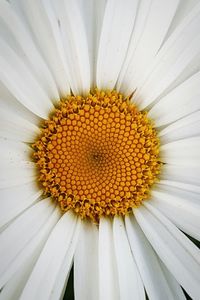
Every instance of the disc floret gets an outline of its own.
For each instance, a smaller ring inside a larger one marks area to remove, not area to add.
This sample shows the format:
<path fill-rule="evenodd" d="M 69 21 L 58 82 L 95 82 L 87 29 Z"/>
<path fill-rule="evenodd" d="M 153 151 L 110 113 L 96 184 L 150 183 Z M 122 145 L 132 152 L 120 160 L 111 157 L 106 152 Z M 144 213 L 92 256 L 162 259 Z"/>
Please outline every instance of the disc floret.
<path fill-rule="evenodd" d="M 45 121 L 41 130 L 41 135 L 34 144 L 34 156 L 39 172 L 39 179 L 44 189 L 45 193 L 51 195 L 59 204 L 63 211 L 72 210 L 83 218 L 88 218 L 97 223 L 102 216 L 126 215 L 134 207 L 140 206 L 143 200 L 149 197 L 150 188 L 157 179 L 160 170 L 159 151 L 159 139 L 151 121 L 147 116 L 146 112 L 139 111 L 135 105 L 130 102 L 129 98 L 124 98 L 122 94 L 115 91 L 108 92 L 95 90 L 86 97 L 80 96 L 69 96 L 61 101 L 58 107 L 49 119 Z"/>

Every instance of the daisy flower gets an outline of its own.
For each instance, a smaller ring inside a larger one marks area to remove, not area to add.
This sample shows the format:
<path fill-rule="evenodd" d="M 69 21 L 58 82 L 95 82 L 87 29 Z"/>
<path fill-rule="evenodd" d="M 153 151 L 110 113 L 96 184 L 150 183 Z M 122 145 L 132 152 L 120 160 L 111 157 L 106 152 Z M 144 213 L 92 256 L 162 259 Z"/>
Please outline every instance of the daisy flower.
<path fill-rule="evenodd" d="M 74 274 L 74 292 L 76 300 L 88 300 L 171 299 L 200 299 L 200 251 L 193 241 L 200 239 L 200 201 L 199 196 L 200 154 L 200 1 L 194 0 L 10 0 L 0 0 L 0 151 L 1 155 L 0 190 L 0 299 L 43 300 L 63 299 L 72 265 Z"/>

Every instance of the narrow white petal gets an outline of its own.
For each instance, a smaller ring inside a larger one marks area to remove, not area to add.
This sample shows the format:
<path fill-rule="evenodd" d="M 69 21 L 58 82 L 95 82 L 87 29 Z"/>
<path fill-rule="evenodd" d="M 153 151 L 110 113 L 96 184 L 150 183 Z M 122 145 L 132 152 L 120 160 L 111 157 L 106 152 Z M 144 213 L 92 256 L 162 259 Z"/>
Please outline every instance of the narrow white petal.
<path fill-rule="evenodd" d="M 133 57 L 141 38 L 142 38 L 142 34 L 145 29 L 145 25 L 149 14 L 151 15 L 150 11 L 151 9 L 151 5 L 152 1 L 151 0 L 148 0 L 144 1 L 140 1 L 138 4 L 137 12 L 136 13 L 135 22 L 127 53 L 118 78 L 117 84 L 117 88 L 118 90 L 122 90 L 125 95 L 129 95 L 131 94 L 130 90 L 130 86 L 131 84 L 130 80 L 126 80 L 132 72 L 132 65 L 134 64 Z M 134 91 L 136 88 L 135 84 L 132 83 L 131 91 Z"/>
<path fill-rule="evenodd" d="M 123 69 L 122 70 L 121 78 L 118 84 L 118 88 L 126 94 L 130 95 L 138 86 L 138 85 L 143 78 L 149 65 L 153 60 L 163 42 L 163 41 L 172 21 L 179 3 L 179 0 L 176 1 L 172 0 L 168 1 L 160 0 L 154 0 L 152 1 L 141 1 L 137 16 L 136 22 L 133 33 L 133 40 L 130 45 L 128 57 L 128 62 L 126 59 L 124 66 L 127 70 Z"/>
<path fill-rule="evenodd" d="M 68 254 L 69 255 L 71 244 L 73 244 L 74 234 L 76 228 L 77 222 L 77 218 L 70 212 L 64 214 L 55 227 L 52 232 L 46 243 L 36 264 L 30 276 L 24 289 L 20 299 L 50 299 L 53 294 L 54 285 L 55 285 L 57 277 Z M 70 267 L 68 264 L 68 268 L 65 272 L 66 278 Z M 71 252 L 70 255 L 71 258 Z"/>
<path fill-rule="evenodd" d="M 1 208 L 0 213 L 0 228 L 6 224 L 30 206 L 40 199 L 41 194 L 42 195 L 43 191 L 39 189 L 37 185 L 35 183 L 31 182 L 26 184 L 12 187 L 9 187 L 5 189 L 0 189 Z"/>
<path fill-rule="evenodd" d="M 59 23 L 59 30 L 61 35 L 65 57 L 65 61 L 66 69 L 68 69 L 69 75 L 69 79 L 70 87 L 75 94 L 87 94 L 90 89 L 91 80 L 90 73 L 90 68 L 89 55 L 87 41 L 86 33 L 82 17 L 81 18 L 80 8 L 76 1 L 71 0 L 67 1 L 62 0 L 60 1 L 52 1 L 52 2 L 57 19 Z"/>
<path fill-rule="evenodd" d="M 20 102 L 26 107 L 34 113 L 40 117 L 47 118 L 50 112 L 53 108 L 52 102 L 49 97 L 45 92 L 40 86 L 31 73 L 20 57 L 0 38 L 0 78 L 5 85 L 16 98 Z"/>
<path fill-rule="evenodd" d="M 159 181 L 159 184 L 166 185 L 171 187 L 175 187 L 184 191 L 189 191 L 194 192 L 200 194 L 200 186 L 188 183 L 186 182 L 188 181 L 182 182 L 174 181 L 169 179 L 167 180 L 164 179 Z"/>
<path fill-rule="evenodd" d="M 86 222 L 82 222 L 82 226 L 78 243 L 77 248 L 74 259 L 74 281 L 75 299 L 78 300 L 94 300 L 92 299 L 98 300 L 99 296 L 99 289 L 98 282 L 99 284 L 98 253 L 98 243 L 99 235 L 98 231 L 97 226 Z"/>
<path fill-rule="evenodd" d="M 1 261 L 0 268 L 0 286 L 5 283 L 3 278 L 6 270 L 12 262 L 23 249 L 27 243 L 31 241 L 32 238 L 36 235 L 38 231 L 43 225 L 51 213 L 55 206 L 52 204 L 50 199 L 46 199 L 37 203 L 12 222 L 1 234 L 0 239 L 1 248 L 0 251 L 0 257 Z"/>
<path fill-rule="evenodd" d="M 1 137 L 17 141 L 29 142 L 29 143 L 34 141 L 39 133 L 40 133 L 39 129 L 35 125 L 19 116 L 4 109 L 0 108 L 0 137 Z"/>
<path fill-rule="evenodd" d="M 193 68 L 195 64 L 199 66 L 200 48 L 200 35 L 198 29 L 200 25 L 200 4 L 198 3 L 191 12 L 176 29 L 171 35 L 160 50 L 148 71 L 148 76 L 136 93 L 134 100 L 139 104 L 141 109 L 146 107 L 154 101 L 158 99 L 161 95 L 166 94 L 196 72 L 200 67 Z M 192 68 L 193 72 L 189 69 Z"/>
<path fill-rule="evenodd" d="M 0 188 L 6 188 L 10 187 L 24 184 L 36 180 L 36 168 L 35 163 L 27 161 L 12 161 L 6 160 L 8 161 L 3 160 L 5 161 L 0 162 L 0 167 L 1 171 L 0 176 Z"/>
<path fill-rule="evenodd" d="M 160 212 L 150 204 L 150 202 L 145 201 L 144 203 L 144 207 L 149 211 L 156 217 L 158 221 L 162 223 L 167 230 L 171 236 L 171 237 L 174 236 L 178 242 L 179 243 L 183 246 L 181 247 L 186 250 L 187 254 L 189 254 L 190 258 L 195 259 L 193 260 L 197 263 L 196 267 L 199 268 L 200 266 L 200 249 L 183 234 L 173 223 Z"/>
<path fill-rule="evenodd" d="M 21 57 L 26 65 L 30 68 L 32 74 L 38 82 L 44 89 L 48 95 L 52 100 L 59 97 L 58 91 L 53 78 L 41 55 L 38 50 L 33 41 L 32 37 L 32 33 L 30 32 L 26 22 L 23 22 L 24 18 L 19 18 L 15 12 L 12 6 L 6 1 L 0 1 L 0 20 L 2 19 L 8 31 L 7 35 L 5 38 L 6 41 L 11 41 L 14 37 L 15 44 L 15 48 L 14 48 Z M 38 32 L 40 36 L 43 26 L 38 27 L 37 28 Z M 35 18 L 35 22 L 38 22 L 37 14 L 34 8 Z M 46 54 L 49 50 L 46 46 Z M 13 44 L 13 43 L 9 45 L 13 48 Z M 12 20 L 12 22 L 9 21 Z"/>
<path fill-rule="evenodd" d="M 159 260 L 160 264 L 166 279 L 170 287 L 173 292 L 174 298 L 176 300 L 180 299 L 183 300 L 187 300 L 185 295 L 181 287 L 174 277 L 173 276 L 162 262 L 159 258 Z"/>
<path fill-rule="evenodd" d="M 167 34 L 167 37 L 169 37 L 173 32 L 183 21 L 186 16 L 189 15 L 196 5 L 198 5 L 198 0 L 186 1 L 188 0 L 182 0 L 184 1 L 180 1 L 178 8 L 170 26 L 169 30 Z"/>
<path fill-rule="evenodd" d="M 157 210 L 150 205 L 148 202 L 144 203 L 145 207 L 143 206 L 137 209 L 134 209 L 134 213 L 137 220 L 143 231 L 157 253 L 160 258 L 179 283 L 187 292 L 192 298 L 196 300 L 199 298 L 200 288 L 200 281 L 199 277 L 200 271 L 200 250 L 180 231 L 167 219 Z"/>
<path fill-rule="evenodd" d="M 198 240 L 200 240 L 200 224 L 199 220 L 200 218 L 197 214 L 193 208 L 193 212 L 191 205 L 189 211 L 187 211 L 184 207 L 184 209 L 177 207 L 177 202 L 173 205 L 167 204 L 164 202 L 160 201 L 156 199 L 157 200 L 152 200 L 152 206 L 156 207 L 158 209 L 167 217 L 180 229 L 189 235 Z"/>
<path fill-rule="evenodd" d="M 0 178 L 0 189 L 6 189 L 10 187 L 10 188 L 19 186 L 25 184 L 30 183 L 35 184 L 35 183 L 37 180 L 36 176 L 30 176 L 30 173 L 24 169 L 21 173 L 21 169 L 20 171 L 20 175 L 19 173 L 17 178 L 17 172 L 15 168 L 13 171 L 11 169 L 11 172 L 15 172 L 15 176 L 14 176 L 11 178 L 6 178 L 6 180 L 1 180 Z M 21 167 L 20 163 L 17 167 L 20 168 L 22 168 Z M 0 168 L 2 169 L 2 167 L 0 164 Z M 1 171 L 4 172 L 4 171 L 5 170 Z"/>
<path fill-rule="evenodd" d="M 20 103 L 4 84 L 0 81 L 0 108 L 2 113 L 5 114 L 2 118 L 2 122 L 9 120 L 10 120 L 11 123 L 12 118 L 14 123 L 15 117 L 18 121 L 18 118 L 24 120 L 24 126 L 26 127 L 27 122 L 29 122 L 34 125 L 34 128 L 38 126 L 39 123 L 40 125 L 41 120 L 42 119 L 29 110 L 21 103 Z M 30 127 L 30 135 L 32 135 L 32 131 Z M 16 116 L 16 112 L 17 110 L 17 114 Z"/>
<path fill-rule="evenodd" d="M 81 227 L 81 220 L 82 219 L 78 218 L 77 223 L 75 229 L 73 233 L 73 237 L 69 247 L 62 264 L 57 277 L 55 281 L 55 283 L 52 289 L 51 295 L 49 299 L 52 300 L 63 299 L 65 292 L 71 268 L 73 261 L 74 255 L 77 247 L 78 239 L 80 235 Z"/>
<path fill-rule="evenodd" d="M 200 198 L 199 194 L 193 192 L 189 192 L 183 191 L 179 189 L 168 186 L 157 184 L 151 194 L 152 199 L 150 204 L 158 209 L 183 231 L 197 239 L 200 240 L 200 204 L 199 200 Z"/>
<path fill-rule="evenodd" d="M 26 144 L 21 142 L 17 142 L 8 140 L 5 138 L 0 138 L 0 156 L 2 160 L 7 160 L 11 162 L 13 161 L 15 162 L 24 160 L 25 161 L 29 161 L 32 154 L 32 149 Z"/>
<path fill-rule="evenodd" d="M 48 66 L 51 71 L 54 78 L 57 86 L 61 95 L 65 96 L 69 94 L 70 90 L 68 82 L 68 76 L 65 71 L 59 51 L 57 43 L 54 34 L 53 26 L 58 25 L 53 22 L 51 15 L 51 6 L 49 1 L 41 1 L 37 0 L 35 1 L 21 1 L 22 5 L 22 9 L 25 16 L 27 22 L 30 26 L 34 35 L 38 48 L 41 52 Z"/>
<path fill-rule="evenodd" d="M 121 68 L 126 55 L 127 50 L 129 43 L 135 20 L 135 17 L 137 9 L 138 1 L 127 0 L 125 4 L 123 0 L 114 1 L 116 0 L 108 0 L 106 6 L 105 11 L 100 38 L 97 61 L 97 87 L 100 89 L 113 89 L 115 86 Z"/>
<path fill-rule="evenodd" d="M 165 144 L 173 141 L 187 138 L 196 136 L 200 136 L 200 111 L 197 111 L 169 125 L 159 132 L 159 137 L 161 141 L 161 144 Z"/>
<path fill-rule="evenodd" d="M 78 0 L 80 4 L 80 8 L 86 30 L 87 39 L 90 63 L 91 83 L 91 89 L 96 87 L 96 75 L 97 55 L 97 51 L 98 53 L 100 35 L 105 9 L 106 4 L 107 0 L 87 0 L 89 1 L 82 0 Z"/>
<path fill-rule="evenodd" d="M 8 300 L 19 299 L 21 293 L 26 281 L 35 262 L 34 259 L 31 259 L 30 262 L 28 261 L 20 266 L 20 270 L 14 274 L 8 282 L 3 288 L 0 293 L 0 300 Z"/>
<path fill-rule="evenodd" d="M 133 215 L 125 218 L 126 228 L 130 245 L 138 267 L 140 273 L 146 289 L 149 299 L 155 300 L 166 299 L 172 299 L 176 300 L 181 299 L 185 299 L 180 287 L 176 281 L 173 276 L 166 272 L 164 273 L 159 260 L 155 252 L 148 241 L 144 234 L 140 228 Z"/>
<path fill-rule="evenodd" d="M 199 182 L 200 174 L 200 168 L 195 166 L 191 166 L 173 165 L 166 164 L 162 166 L 160 177 L 163 180 L 167 180 L 176 182 L 180 182 L 184 184 L 189 184 L 193 185 L 200 186 Z"/>
<path fill-rule="evenodd" d="M 165 125 L 171 123 L 200 109 L 199 97 L 200 93 L 198 88 L 200 84 L 200 72 L 198 72 L 179 86 L 166 96 L 161 99 L 157 104 L 155 104 L 148 114 L 150 118 L 154 119 L 157 127 Z"/>
<path fill-rule="evenodd" d="M 178 203 L 181 205 L 178 207 L 183 208 L 188 206 L 188 205 L 193 206 L 198 210 L 197 208 L 198 208 L 200 204 L 199 199 L 199 194 L 194 191 L 186 191 L 181 188 L 170 186 L 166 184 L 161 184 L 161 182 L 160 182 L 156 184 L 155 184 L 152 190 L 151 196 L 152 194 L 153 198 L 163 198 L 160 200 L 168 203 L 168 202 L 172 204 L 173 206 L 174 202 Z M 170 199 L 166 199 L 167 195 Z M 200 212 L 196 211 L 197 215 Z M 189 211 L 189 207 L 187 208 Z"/>
<path fill-rule="evenodd" d="M 185 166 L 200 166 L 200 151 L 199 153 L 200 145 L 200 138 L 198 137 L 193 137 L 195 138 L 190 138 L 176 141 L 165 144 L 160 147 L 160 154 L 162 162 L 168 163 L 169 164 Z"/>
<path fill-rule="evenodd" d="M 121 218 L 115 216 L 113 225 L 114 243 L 117 265 L 119 280 L 120 295 L 120 299 L 124 299 L 128 300 L 135 299 L 146 299 L 143 284 L 134 259 L 132 254 L 125 229 L 124 223 Z"/>
<path fill-rule="evenodd" d="M 8 266 L 2 276 L 1 279 L 2 284 L 6 283 L 5 287 L 6 293 L 10 294 L 16 291 L 21 293 L 24 286 L 32 270 L 34 265 L 40 254 L 53 227 L 54 227 L 61 216 L 60 210 L 57 206 L 49 215 L 46 219 L 44 223 L 39 230 L 27 244 L 26 243 L 22 250 Z M 15 286 L 11 286 L 13 282 Z M 19 286 L 16 284 L 19 283 Z M 11 291 L 8 289 L 11 288 Z M 3 290 L 4 292 L 4 287 Z"/>
<path fill-rule="evenodd" d="M 99 296 L 99 300 L 116 300 L 120 299 L 119 280 L 117 270 L 115 253 L 113 237 L 112 222 L 108 219 L 101 218 L 99 226 L 99 291 L 100 295 Z"/>

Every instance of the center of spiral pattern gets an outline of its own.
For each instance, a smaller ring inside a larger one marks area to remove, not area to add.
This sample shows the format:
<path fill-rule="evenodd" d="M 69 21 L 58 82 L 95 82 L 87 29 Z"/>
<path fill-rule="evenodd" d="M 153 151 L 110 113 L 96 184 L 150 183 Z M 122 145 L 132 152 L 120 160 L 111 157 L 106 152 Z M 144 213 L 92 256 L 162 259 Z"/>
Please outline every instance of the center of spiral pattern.
<path fill-rule="evenodd" d="M 151 122 L 147 117 L 146 112 L 140 112 L 126 97 L 115 91 L 107 92 L 95 90 L 86 97 L 80 96 L 69 96 L 65 99 L 61 100 L 58 107 L 49 119 L 45 121 L 41 130 L 41 135 L 33 145 L 34 150 L 34 158 L 38 167 L 39 175 L 39 180 L 43 187 L 45 194 L 50 195 L 57 201 L 63 212 L 71 209 L 82 218 L 88 218 L 97 224 L 102 216 L 126 215 L 134 207 L 140 206 L 143 200 L 148 199 L 150 187 L 156 181 L 160 170 L 159 151 L 159 140 Z"/>

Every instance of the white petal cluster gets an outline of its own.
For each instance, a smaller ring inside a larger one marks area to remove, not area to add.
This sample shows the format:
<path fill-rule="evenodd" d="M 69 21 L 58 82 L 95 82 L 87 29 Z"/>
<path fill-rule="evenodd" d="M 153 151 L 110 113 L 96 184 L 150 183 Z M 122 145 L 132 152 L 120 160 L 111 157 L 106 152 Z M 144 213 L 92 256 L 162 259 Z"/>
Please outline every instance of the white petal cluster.
<path fill-rule="evenodd" d="M 74 292 L 76 300 L 118 300 L 145 299 L 145 291 L 149 300 L 172 300 L 187 299 L 182 288 L 195 300 L 200 299 L 200 250 L 184 233 L 200 241 L 200 151 L 200 0 L 66 0 L 0 0 L 0 199 L 0 299 L 5 300 L 57 300 L 63 298 L 72 264 L 74 263 Z M 62 215 L 51 199 L 42 197 L 42 192 L 36 182 L 35 164 L 31 160 L 31 145 L 38 133 L 41 120 L 46 119 L 60 98 L 72 93 L 85 95 L 94 87 L 101 89 L 115 89 L 125 95 L 133 95 L 132 100 L 141 109 L 148 110 L 148 116 L 154 120 L 161 142 L 161 157 L 164 165 L 160 181 L 153 189 L 151 199 L 125 218 L 101 219 L 98 227 L 91 223 L 83 222 L 70 212 Z"/>

